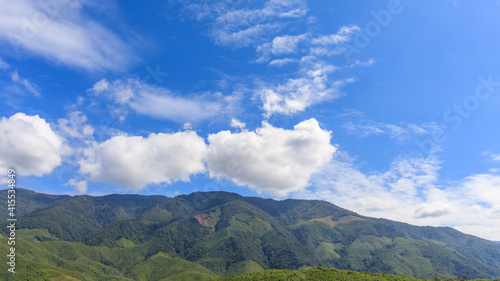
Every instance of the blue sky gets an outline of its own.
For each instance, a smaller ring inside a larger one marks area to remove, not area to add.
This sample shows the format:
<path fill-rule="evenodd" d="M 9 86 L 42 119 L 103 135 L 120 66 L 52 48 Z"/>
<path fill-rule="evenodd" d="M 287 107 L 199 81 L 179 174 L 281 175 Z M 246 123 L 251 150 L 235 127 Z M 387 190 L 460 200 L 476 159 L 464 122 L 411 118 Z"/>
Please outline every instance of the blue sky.
<path fill-rule="evenodd" d="M 487 239 L 500 240 L 500 71 L 499 1 L 305 1 L 301 0 L 225 1 L 209 4 L 204 1 L 153 1 L 138 3 L 56 0 L 44 2 L 24 0 L 13 3 L 1 0 L 0 5 L 0 111 L 0 166 L 4 171 L 13 166 L 18 172 L 18 186 L 41 192 L 98 195 L 113 193 L 163 194 L 170 196 L 198 191 L 225 190 L 253 197 L 322 199 L 365 215 L 393 219 L 419 225 L 449 226 Z"/>

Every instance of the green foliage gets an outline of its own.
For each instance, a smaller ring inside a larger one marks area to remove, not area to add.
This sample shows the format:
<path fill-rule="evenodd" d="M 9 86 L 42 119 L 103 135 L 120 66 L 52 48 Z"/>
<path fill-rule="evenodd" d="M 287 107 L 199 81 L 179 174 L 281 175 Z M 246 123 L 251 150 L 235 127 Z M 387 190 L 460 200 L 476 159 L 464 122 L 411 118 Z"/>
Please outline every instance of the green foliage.
<path fill-rule="evenodd" d="M 45 241 L 51 241 L 58 240 L 58 238 L 51 234 L 49 232 L 47 229 L 20 229 L 16 231 L 16 236 L 25 240 L 29 242 L 36 243 L 36 242 Z"/>
<path fill-rule="evenodd" d="M 278 201 L 223 192 L 196 193 L 170 198 L 160 196 L 112 195 L 101 197 L 40 195 L 40 207 L 25 215 L 17 224 L 23 228 L 16 231 L 22 248 L 19 252 L 21 276 L 27 280 L 47 280 L 54 277 L 85 280 L 208 280 L 215 277 L 253 273 L 249 278 L 262 275 L 266 278 L 285 278 L 281 280 L 327 280 L 334 275 L 341 280 L 351 280 L 354 274 L 322 268 L 308 268 L 318 266 L 375 273 L 389 273 L 416 277 L 454 279 L 458 276 L 474 278 L 500 277 L 500 245 L 446 228 L 417 227 L 389 221 L 363 217 L 323 201 L 311 200 L 288 200 Z M 402 280 L 403 276 L 367 274 L 357 276 L 369 280 Z M 37 193 L 26 191 L 31 201 L 37 201 Z M 0 280 L 8 280 L 8 275 L 0 276 Z M 268 269 L 283 269 L 274 272 Z"/>
<path fill-rule="evenodd" d="M 248 273 L 258 272 L 264 270 L 257 262 L 253 261 L 243 261 L 231 265 L 226 271 L 226 275 L 231 275 L 236 276 Z"/>
<path fill-rule="evenodd" d="M 56 201 L 49 207 L 40 209 L 26 215 L 23 220 L 23 228 L 33 229 L 34 228 L 42 229 L 43 228 L 48 229 L 50 233 L 60 239 L 70 241 L 74 241 L 79 238 L 93 233 L 112 223 L 120 220 L 131 219 L 159 204 L 169 199 L 161 196 L 118 195 L 117 194 L 100 197 L 81 196 L 69 197 L 65 197 Z"/>
<path fill-rule="evenodd" d="M 387 274 L 365 273 L 351 271 L 339 270 L 331 268 L 321 267 L 314 267 L 302 271 L 282 270 L 269 270 L 238 276 L 229 276 L 218 280 L 223 281 L 237 281 L 270 280 L 297 281 L 305 280 L 309 281 L 320 280 L 322 281 L 327 280 L 356 281 L 356 280 L 363 281 L 384 281 L 388 280 L 395 281 L 421 281 L 421 279 L 412 278 L 404 276 L 392 275 Z"/>
<path fill-rule="evenodd" d="M 19 219 L 34 211 L 39 210 L 45 208 L 49 206 L 53 203 L 61 199 L 70 197 L 67 195 L 51 195 L 47 194 L 39 193 L 29 190 L 21 188 L 16 188 L 16 214 Z M 0 198 L 1 202 L 7 202 L 7 198 L 8 194 L 7 190 L 2 190 L 0 193 Z M 7 214 L 5 211 L 3 219 L 6 219 Z"/>
<path fill-rule="evenodd" d="M 219 277 L 207 269 L 197 264 L 191 263 L 185 260 L 173 258 L 166 254 L 160 252 L 134 268 L 130 271 L 129 275 L 135 280 L 141 281 L 160 280 L 208 280 Z"/>

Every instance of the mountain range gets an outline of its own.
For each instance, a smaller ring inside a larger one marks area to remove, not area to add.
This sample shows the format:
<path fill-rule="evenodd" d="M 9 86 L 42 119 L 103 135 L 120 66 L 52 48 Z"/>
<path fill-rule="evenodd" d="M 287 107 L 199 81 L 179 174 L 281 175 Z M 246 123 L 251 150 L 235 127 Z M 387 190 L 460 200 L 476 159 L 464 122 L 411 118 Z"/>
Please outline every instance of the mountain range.
<path fill-rule="evenodd" d="M 328 202 L 316 200 L 277 200 L 243 196 L 226 192 L 198 192 L 172 198 L 164 196 L 123 195 L 87 196 L 49 195 L 18 188 L 16 192 L 17 204 L 16 256 L 17 264 L 17 280 L 55 280 L 64 276 L 65 280 L 207 280 L 247 274 L 270 269 L 302 270 L 319 266 L 360 272 L 385 273 L 426 278 L 449 278 L 460 277 L 492 279 L 500 277 L 500 244 L 463 233 L 448 227 L 421 227 L 384 219 L 367 217 L 338 207 Z M 0 247 L 4 253 L 8 251 L 7 238 L 0 238 Z M 2 263 L 1 279 L 9 281 L 6 264 Z M 0 192 L 0 199 L 7 203 L 7 190 Z M 4 237 L 8 235 L 7 228 L 3 227 L 1 233 Z"/>

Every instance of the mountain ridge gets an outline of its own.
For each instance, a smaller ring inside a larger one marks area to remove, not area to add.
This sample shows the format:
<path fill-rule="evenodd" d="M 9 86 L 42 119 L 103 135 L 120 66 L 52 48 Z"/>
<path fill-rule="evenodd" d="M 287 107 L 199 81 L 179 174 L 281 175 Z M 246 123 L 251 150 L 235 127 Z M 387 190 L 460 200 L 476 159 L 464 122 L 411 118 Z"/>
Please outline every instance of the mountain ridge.
<path fill-rule="evenodd" d="M 242 274 L 265 269 L 298 269 L 316 266 L 325 266 L 348 270 L 400 274 L 414 277 L 443 278 L 466 275 L 472 278 L 491 278 L 500 276 L 500 244 L 465 234 L 451 228 L 421 227 L 388 220 L 367 217 L 341 208 L 325 201 L 292 199 L 280 200 L 246 197 L 231 192 L 199 192 L 173 197 L 158 195 L 148 196 L 138 195 L 72 196 L 40 194 L 41 203 L 32 202 L 38 199 L 36 192 L 25 190 L 18 197 L 21 206 L 37 205 L 19 218 L 20 238 L 48 248 L 59 243 L 74 243 L 73 251 L 81 246 L 104 249 L 101 255 L 109 255 L 107 251 L 123 253 L 111 259 L 97 259 L 95 255 L 88 257 L 90 263 L 104 264 L 92 274 L 109 267 L 125 278 L 133 277 L 133 269 L 155 256 L 155 260 L 145 265 L 165 262 L 169 258 L 178 259 L 201 266 L 216 276 L 226 276 L 235 273 Z M 188 267 L 195 271 L 197 276 L 208 276 L 205 270 L 193 265 Z M 57 252 L 64 260 L 68 257 Z M 7 193 L 0 190 L 0 197 Z M 124 253 L 130 257 L 124 258 Z"/>

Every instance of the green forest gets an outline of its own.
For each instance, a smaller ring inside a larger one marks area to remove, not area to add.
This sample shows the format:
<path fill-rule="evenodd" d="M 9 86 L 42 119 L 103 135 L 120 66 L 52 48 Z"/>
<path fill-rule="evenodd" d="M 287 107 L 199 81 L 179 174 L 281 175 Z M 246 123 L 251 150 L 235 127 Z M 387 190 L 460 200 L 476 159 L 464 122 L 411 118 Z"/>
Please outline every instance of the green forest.
<path fill-rule="evenodd" d="M 8 273 L 6 263 L 2 263 L 1 280 L 262 280 L 414 280 L 418 278 L 447 280 L 468 279 L 494 279 L 500 277 L 500 245 L 496 243 L 459 232 L 451 228 L 419 227 L 387 220 L 365 217 L 323 201 L 313 200 L 276 200 L 242 196 L 233 193 L 221 192 L 196 193 L 169 198 L 164 196 L 110 195 L 100 197 L 84 196 L 59 196 L 36 193 L 28 190 L 18 189 L 19 220 L 16 231 L 16 274 Z M 3 253 L 8 253 L 7 238 L 0 238 L 0 247 Z M 8 234 L 3 227 L 3 237 Z"/>

